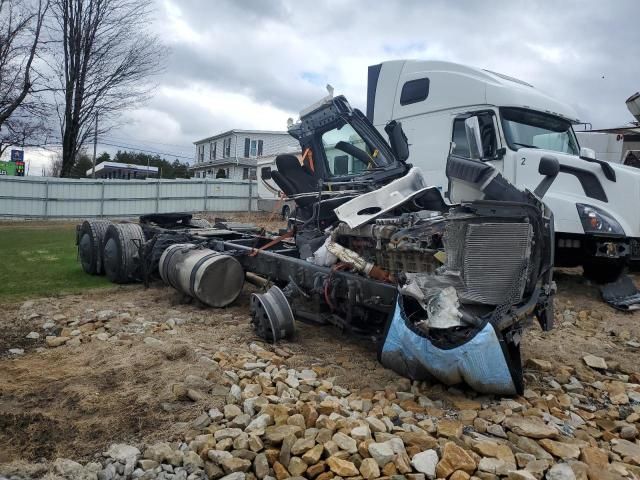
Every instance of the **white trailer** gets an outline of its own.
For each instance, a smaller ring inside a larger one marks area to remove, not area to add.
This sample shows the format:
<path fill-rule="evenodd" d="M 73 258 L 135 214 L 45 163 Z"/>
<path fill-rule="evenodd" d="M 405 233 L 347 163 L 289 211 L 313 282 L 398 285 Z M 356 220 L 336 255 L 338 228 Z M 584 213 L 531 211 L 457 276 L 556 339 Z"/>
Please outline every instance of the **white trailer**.
<path fill-rule="evenodd" d="M 598 159 L 638 168 L 640 159 L 640 127 L 621 127 L 601 130 L 577 131 L 576 135 L 581 146 L 590 148 L 594 150 Z"/>
<path fill-rule="evenodd" d="M 584 266 L 585 275 L 598 280 L 607 281 L 617 278 L 634 247 L 639 254 L 637 247 L 640 236 L 640 214 L 636 205 L 640 197 L 640 171 L 596 159 L 593 150 L 581 147 L 571 125 L 578 123 L 578 116 L 572 108 L 520 80 L 494 72 L 448 62 L 432 61 L 398 60 L 371 66 L 368 73 L 367 116 L 381 131 L 390 120 L 401 121 L 410 143 L 410 162 L 424 170 L 428 178 L 454 202 L 465 196 L 464 186 L 457 185 L 451 190 L 446 173 L 447 159 L 450 155 L 490 163 L 510 182 L 520 188 L 534 189 L 542 179 L 537 167 L 543 157 L 555 157 L 561 165 L 561 173 L 545 197 L 545 202 L 553 210 L 556 236 L 556 266 Z"/>

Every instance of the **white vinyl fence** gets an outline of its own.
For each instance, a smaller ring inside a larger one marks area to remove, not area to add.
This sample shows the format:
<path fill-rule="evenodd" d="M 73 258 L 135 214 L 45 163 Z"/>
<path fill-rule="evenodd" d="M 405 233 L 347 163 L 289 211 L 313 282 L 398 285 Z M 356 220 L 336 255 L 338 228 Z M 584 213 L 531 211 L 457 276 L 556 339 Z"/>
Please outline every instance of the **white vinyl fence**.
<path fill-rule="evenodd" d="M 214 179 L 148 180 L 113 180 L 83 179 L 78 180 L 43 177 L 12 177 L 0 176 L 0 217 L 45 218 L 120 217 L 136 216 L 149 213 L 192 212 L 234 212 L 255 211 L 257 206 L 256 182 Z"/>

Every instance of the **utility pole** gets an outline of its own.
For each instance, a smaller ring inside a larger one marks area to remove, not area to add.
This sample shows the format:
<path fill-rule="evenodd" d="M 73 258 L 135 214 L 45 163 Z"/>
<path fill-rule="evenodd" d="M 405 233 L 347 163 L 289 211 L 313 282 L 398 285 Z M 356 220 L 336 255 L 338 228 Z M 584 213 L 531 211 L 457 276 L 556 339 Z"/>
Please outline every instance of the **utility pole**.
<path fill-rule="evenodd" d="M 97 146 L 98 124 L 98 113 L 96 112 L 95 128 L 94 133 L 93 155 L 93 163 L 92 174 L 92 178 L 95 179 L 96 159 Z"/>

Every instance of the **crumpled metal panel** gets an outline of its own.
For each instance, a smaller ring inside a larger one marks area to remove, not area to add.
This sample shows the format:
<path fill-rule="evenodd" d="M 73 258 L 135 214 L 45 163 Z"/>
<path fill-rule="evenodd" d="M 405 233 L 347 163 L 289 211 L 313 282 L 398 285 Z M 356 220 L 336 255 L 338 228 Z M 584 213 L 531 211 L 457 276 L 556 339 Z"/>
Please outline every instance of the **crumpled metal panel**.
<path fill-rule="evenodd" d="M 382 364 L 403 376 L 418 380 L 427 379 L 433 377 L 445 384 L 452 385 L 464 382 L 478 392 L 509 395 L 516 394 L 516 388 L 504 354 L 493 326 L 489 322 L 469 341 L 457 347 L 446 350 L 434 346 L 430 340 L 417 334 L 407 327 L 402 309 L 397 302 L 393 318 L 383 345 L 380 359 Z"/>
<path fill-rule="evenodd" d="M 413 166 L 405 176 L 401 177 L 374 191 L 363 194 L 341 205 L 334 210 L 338 218 L 352 228 L 356 228 L 369 222 L 386 212 L 392 210 L 418 195 L 430 189 L 437 191 L 436 187 L 428 186 L 425 178 L 420 168 Z"/>

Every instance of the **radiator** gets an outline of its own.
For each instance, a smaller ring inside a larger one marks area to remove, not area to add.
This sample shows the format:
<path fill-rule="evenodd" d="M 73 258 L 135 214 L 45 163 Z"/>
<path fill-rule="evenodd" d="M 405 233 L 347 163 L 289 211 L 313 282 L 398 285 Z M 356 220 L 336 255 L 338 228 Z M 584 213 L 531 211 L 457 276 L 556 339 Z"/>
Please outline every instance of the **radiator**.
<path fill-rule="evenodd" d="M 465 286 L 458 294 L 462 303 L 475 302 L 490 305 L 498 305 L 521 302 L 526 282 L 532 238 L 532 226 L 527 223 L 474 223 L 456 222 L 447 226 L 444 241 L 447 254 L 447 266 L 450 270 L 459 271 Z"/>

